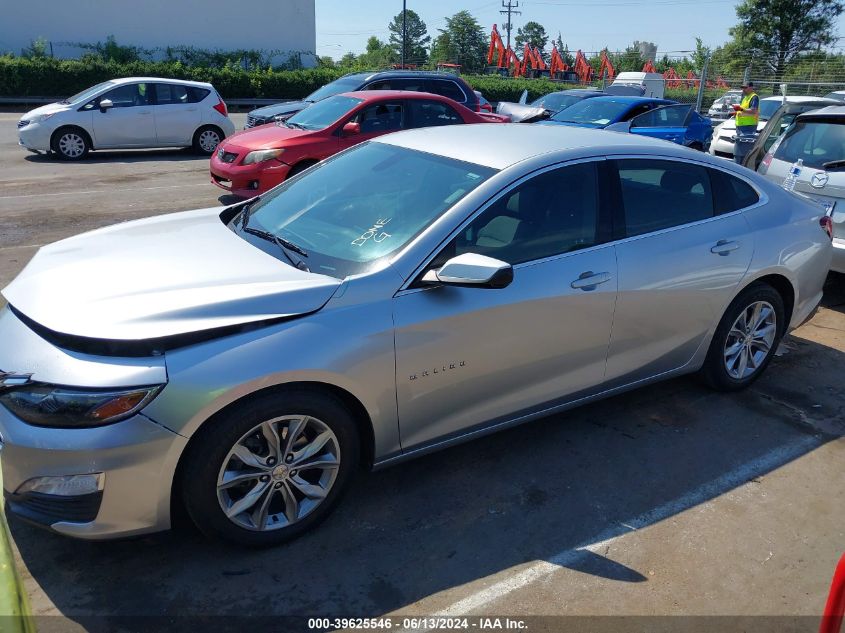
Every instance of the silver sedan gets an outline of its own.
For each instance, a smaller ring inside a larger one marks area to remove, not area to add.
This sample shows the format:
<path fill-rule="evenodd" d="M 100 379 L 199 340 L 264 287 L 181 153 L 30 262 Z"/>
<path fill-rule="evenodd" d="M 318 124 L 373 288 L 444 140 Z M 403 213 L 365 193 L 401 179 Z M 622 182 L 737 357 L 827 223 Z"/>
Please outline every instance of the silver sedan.
<path fill-rule="evenodd" d="M 3 477 L 10 512 L 62 534 L 95 540 L 167 529 L 177 502 L 206 534 L 249 545 L 277 544 L 311 529 L 336 506 L 357 468 L 383 466 L 662 379 L 695 372 L 717 390 L 744 389 L 764 372 L 782 336 L 814 314 L 832 255 L 829 220 L 819 206 L 801 201 L 748 170 L 673 144 L 625 134 L 563 127 L 481 125 L 417 130 L 386 136 L 338 154 L 262 196 L 231 207 L 183 212 L 104 228 L 44 247 L 3 293 L 9 304 L 0 314 L 0 419 Z"/>

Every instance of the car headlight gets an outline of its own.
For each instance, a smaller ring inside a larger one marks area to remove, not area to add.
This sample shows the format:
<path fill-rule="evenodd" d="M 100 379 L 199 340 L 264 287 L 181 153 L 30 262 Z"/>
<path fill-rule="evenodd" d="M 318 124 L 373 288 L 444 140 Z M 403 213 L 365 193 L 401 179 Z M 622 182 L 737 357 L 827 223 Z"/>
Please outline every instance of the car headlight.
<path fill-rule="evenodd" d="M 129 417 L 147 405 L 162 389 L 163 385 L 113 389 L 88 389 L 50 385 L 42 383 L 30 383 L 23 386 L 10 389 L 0 394 L 0 403 L 13 414 L 25 422 L 35 426 L 63 428 L 82 428 L 102 426 L 114 423 Z"/>
<path fill-rule="evenodd" d="M 260 150 L 249 152 L 244 159 L 242 164 L 246 165 L 258 163 L 277 158 L 284 152 L 284 149 L 278 149 Z"/>
<path fill-rule="evenodd" d="M 39 123 L 45 121 L 56 114 L 54 111 L 53 113 L 49 113 L 40 115 L 36 117 L 35 117 L 34 121 Z"/>

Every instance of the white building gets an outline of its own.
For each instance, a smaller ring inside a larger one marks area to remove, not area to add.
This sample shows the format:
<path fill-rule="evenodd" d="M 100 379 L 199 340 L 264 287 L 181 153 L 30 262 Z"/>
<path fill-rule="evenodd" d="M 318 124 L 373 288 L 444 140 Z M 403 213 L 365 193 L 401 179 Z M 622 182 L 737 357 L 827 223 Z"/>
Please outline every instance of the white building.
<path fill-rule="evenodd" d="M 304 66 L 315 65 L 316 38 L 315 27 L 315 0 L 251 0 L 245 3 L 222 0 L 3 0 L 0 12 L 0 53 L 10 52 L 17 55 L 35 39 L 44 38 L 52 46 L 53 56 L 67 58 L 79 57 L 86 50 L 74 44 L 96 44 L 113 35 L 118 44 L 161 50 L 169 46 L 182 46 L 221 51 L 244 50 L 280 51 L 273 61 L 282 61 L 285 56 L 299 54 Z M 163 51 L 154 56 L 163 57 Z"/>

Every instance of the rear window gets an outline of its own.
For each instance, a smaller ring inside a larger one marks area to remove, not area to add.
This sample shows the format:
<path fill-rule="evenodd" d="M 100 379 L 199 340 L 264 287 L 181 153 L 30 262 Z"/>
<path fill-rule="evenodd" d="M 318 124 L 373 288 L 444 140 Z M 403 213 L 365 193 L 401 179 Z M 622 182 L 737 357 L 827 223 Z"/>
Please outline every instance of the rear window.
<path fill-rule="evenodd" d="M 845 120 L 799 119 L 793 125 L 785 134 L 773 157 L 789 163 L 802 159 L 805 166 L 819 169 L 823 169 L 826 163 L 845 160 Z"/>
<path fill-rule="evenodd" d="M 466 96 L 454 81 L 446 80 L 430 79 L 428 82 L 428 89 L 431 93 L 438 94 L 456 101 L 457 102 L 462 103 L 466 101 Z"/>

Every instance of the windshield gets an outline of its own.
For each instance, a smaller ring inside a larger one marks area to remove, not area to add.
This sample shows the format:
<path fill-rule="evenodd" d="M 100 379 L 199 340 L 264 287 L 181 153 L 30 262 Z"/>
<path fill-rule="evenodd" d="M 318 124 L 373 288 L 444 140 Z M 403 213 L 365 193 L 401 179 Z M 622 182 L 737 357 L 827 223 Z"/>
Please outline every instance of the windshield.
<path fill-rule="evenodd" d="M 772 116 L 783 103 L 781 99 L 775 100 L 760 100 L 760 114 L 759 118 L 762 120 L 769 120 Z"/>
<path fill-rule="evenodd" d="M 391 145 L 371 142 L 362 144 L 314 167 L 300 177 L 293 179 L 265 194 L 249 211 L 249 229 L 264 230 L 300 246 L 307 251 L 306 264 L 311 271 L 339 278 L 368 271 L 378 261 L 398 251 L 453 205 L 495 173 L 493 169 Z M 244 237 L 279 258 L 279 251 L 266 241 Z M 240 231 L 241 221 L 237 217 L 230 225 L 233 230 Z"/>
<path fill-rule="evenodd" d="M 569 95 L 562 93 L 552 93 L 539 98 L 530 104 L 536 107 L 542 107 L 553 112 L 557 112 L 566 108 L 586 98 L 585 96 Z"/>
<path fill-rule="evenodd" d="M 114 85 L 114 82 L 110 81 L 106 81 L 82 91 L 64 100 L 63 103 L 75 103 L 79 101 L 86 101 L 104 88 Z"/>
<path fill-rule="evenodd" d="M 583 99 L 551 117 L 555 121 L 568 122 L 601 126 L 607 125 L 614 121 L 630 107 L 630 103 L 597 98 Z"/>
<path fill-rule="evenodd" d="M 326 98 L 346 92 L 356 91 L 362 88 L 362 79 L 357 77 L 350 77 L 348 78 L 342 78 L 331 82 L 318 89 L 306 97 L 304 101 L 319 101 Z"/>
<path fill-rule="evenodd" d="M 310 130 L 321 130 L 336 122 L 364 100 L 363 99 L 341 96 L 334 96 L 323 100 L 308 107 L 295 114 L 284 122 L 285 125 Z"/>
<path fill-rule="evenodd" d="M 845 92 L 832 92 L 823 96 L 826 98 L 834 99 L 840 101 L 845 101 Z"/>
<path fill-rule="evenodd" d="M 845 121 L 829 121 L 817 120 L 798 120 L 786 132 L 774 155 L 775 159 L 793 163 L 799 159 L 803 160 L 804 166 L 821 169 L 825 163 L 845 159 Z"/>

